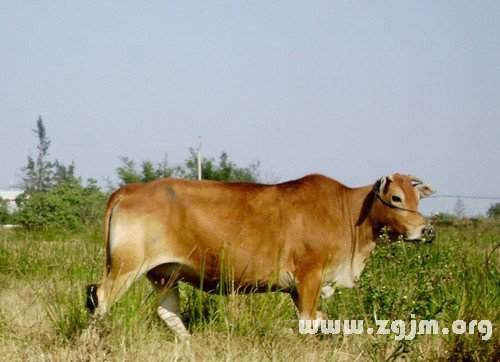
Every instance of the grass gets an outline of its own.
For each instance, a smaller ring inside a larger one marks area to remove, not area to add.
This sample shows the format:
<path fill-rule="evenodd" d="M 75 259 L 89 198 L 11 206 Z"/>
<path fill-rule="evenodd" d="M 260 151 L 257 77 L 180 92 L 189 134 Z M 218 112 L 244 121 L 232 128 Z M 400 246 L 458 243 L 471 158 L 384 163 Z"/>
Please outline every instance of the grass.
<path fill-rule="evenodd" d="M 435 319 L 442 326 L 450 327 L 455 320 L 490 320 L 494 327 L 492 337 L 485 342 L 476 328 L 474 334 L 418 335 L 412 340 L 395 340 L 395 335 L 302 335 L 298 333 L 295 312 L 290 296 L 279 293 L 222 296 L 206 294 L 182 284 L 181 295 L 183 315 L 193 336 L 189 352 L 177 344 L 172 334 L 154 312 L 155 299 L 150 286 L 145 278 L 138 281 L 112 309 L 112 313 L 103 321 L 96 324 L 90 320 L 84 306 L 84 285 L 100 280 L 104 256 L 104 247 L 98 229 L 75 235 L 55 232 L 30 233 L 19 230 L 0 231 L 0 354 L 3 360 L 89 360 L 129 361 L 174 360 L 266 360 L 279 361 L 299 358 L 306 361 L 327 360 L 499 360 L 500 262 L 500 232 L 500 222 L 484 220 L 477 223 L 440 227 L 436 241 L 431 245 L 397 243 L 378 247 L 370 259 L 357 286 L 352 289 L 338 289 L 332 298 L 321 302 L 321 308 L 333 319 L 363 320 L 366 327 L 376 328 L 375 319 L 404 320 L 408 326 L 411 320 Z"/>

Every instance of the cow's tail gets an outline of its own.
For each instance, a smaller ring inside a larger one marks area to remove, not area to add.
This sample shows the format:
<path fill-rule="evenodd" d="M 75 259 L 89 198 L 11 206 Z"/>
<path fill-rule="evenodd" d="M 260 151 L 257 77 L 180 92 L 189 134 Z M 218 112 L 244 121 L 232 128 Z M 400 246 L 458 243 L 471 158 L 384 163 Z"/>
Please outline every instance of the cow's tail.
<path fill-rule="evenodd" d="M 103 229 L 103 233 L 106 246 L 106 260 L 104 272 L 104 277 L 108 274 L 111 267 L 110 239 L 111 233 L 111 224 L 113 212 L 115 207 L 126 195 L 132 193 L 141 185 L 137 184 L 127 184 L 116 191 L 111 195 L 107 203 L 107 204 Z"/>
<path fill-rule="evenodd" d="M 113 211 L 116 205 L 127 195 L 135 191 L 140 185 L 138 184 L 129 184 L 122 187 L 113 193 L 108 200 L 106 208 L 105 217 L 103 228 L 103 232 L 105 243 L 106 259 L 104 268 L 103 277 L 106 277 L 111 268 L 110 236 L 111 230 L 111 223 Z M 87 297 L 86 306 L 93 314 L 98 305 L 97 291 L 100 285 L 98 284 L 91 284 L 86 286 L 86 295 Z"/>

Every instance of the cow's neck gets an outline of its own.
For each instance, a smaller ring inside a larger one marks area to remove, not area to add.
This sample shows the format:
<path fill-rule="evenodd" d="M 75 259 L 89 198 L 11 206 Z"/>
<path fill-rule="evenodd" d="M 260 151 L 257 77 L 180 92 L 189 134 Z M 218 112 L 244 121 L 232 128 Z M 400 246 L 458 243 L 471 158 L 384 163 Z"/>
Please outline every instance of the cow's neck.
<path fill-rule="evenodd" d="M 353 220 L 357 238 L 360 243 L 369 242 L 367 243 L 374 242 L 376 237 L 378 224 L 377 226 L 372 215 L 372 211 L 374 199 L 374 194 L 372 191 L 372 185 L 348 190 L 350 194 L 348 199 L 349 199 L 351 203 L 350 208 L 355 219 Z"/>
<path fill-rule="evenodd" d="M 356 218 L 354 221 L 354 228 L 352 234 L 352 251 L 350 263 L 351 274 L 354 283 L 358 279 L 365 265 L 365 261 L 370 255 L 376 245 L 375 241 L 377 236 L 377 226 L 373 221 L 371 214 L 372 207 L 374 196 L 373 198 L 372 185 L 364 187 L 350 190 L 351 194 L 349 198 L 352 202 L 351 209 Z"/>

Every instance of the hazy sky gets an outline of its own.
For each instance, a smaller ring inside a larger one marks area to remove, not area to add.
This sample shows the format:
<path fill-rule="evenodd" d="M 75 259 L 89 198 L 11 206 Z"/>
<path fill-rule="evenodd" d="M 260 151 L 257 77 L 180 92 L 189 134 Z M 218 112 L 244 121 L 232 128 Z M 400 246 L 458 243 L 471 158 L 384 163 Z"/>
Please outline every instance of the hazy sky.
<path fill-rule="evenodd" d="M 351 186 L 365 185 L 388 173 L 400 172 L 418 175 L 438 189 L 437 196 L 454 195 L 500 197 L 500 1 L 82 1 L 0 1 L 0 188 L 18 183 L 20 171 L 29 153 L 36 155 L 36 139 L 32 130 L 40 114 L 52 141 L 51 156 L 65 163 L 75 162 L 77 174 L 84 178 L 114 177 L 120 156 L 161 162 L 167 154 L 171 163 L 181 163 L 202 135 L 204 156 L 217 157 L 224 149 L 238 165 L 244 166 L 258 159 L 263 179 L 283 181 L 314 172 L 326 174 Z M 435 198 L 422 201 L 423 212 L 452 211 L 457 199 Z M 469 214 L 485 213 L 489 205 L 500 200 L 463 199 Z"/>

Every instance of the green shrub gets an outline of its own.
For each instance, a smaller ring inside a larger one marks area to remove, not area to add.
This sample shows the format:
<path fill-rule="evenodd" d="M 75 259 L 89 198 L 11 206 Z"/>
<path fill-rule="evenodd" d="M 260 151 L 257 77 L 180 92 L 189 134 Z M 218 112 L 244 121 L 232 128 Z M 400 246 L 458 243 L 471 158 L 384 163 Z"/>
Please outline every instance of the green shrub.
<path fill-rule="evenodd" d="M 49 191 L 39 191 L 25 192 L 18 198 L 19 210 L 16 215 L 16 221 L 21 225 L 30 230 L 48 229 L 65 230 L 69 231 L 80 230 L 86 226 L 101 223 L 106 200 L 106 196 L 99 190 L 94 181 L 89 181 L 88 187 L 83 187 L 78 179 L 74 178 L 61 183 Z"/>
<path fill-rule="evenodd" d="M 4 199 L 0 197 L 0 225 L 4 224 L 8 224 L 12 222 L 11 221 L 12 217 L 10 213 L 9 214 L 8 204 L 7 200 Z"/>
<path fill-rule="evenodd" d="M 491 205 L 487 212 L 488 217 L 492 218 L 496 218 L 500 217 L 500 203 L 496 203 Z"/>
<path fill-rule="evenodd" d="M 431 223 L 436 226 L 451 226 L 456 224 L 458 220 L 457 217 L 448 213 L 437 213 L 433 215 L 431 219 Z"/>

